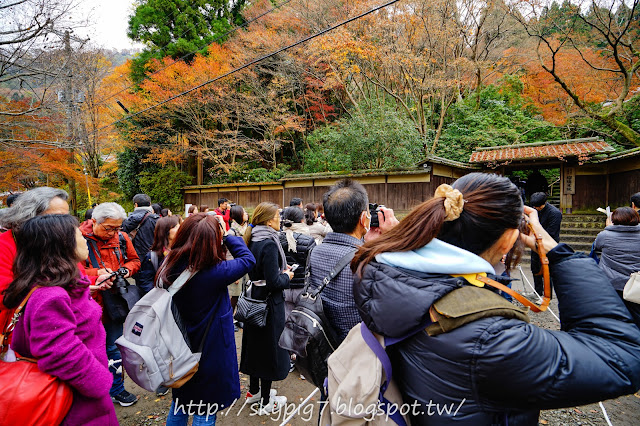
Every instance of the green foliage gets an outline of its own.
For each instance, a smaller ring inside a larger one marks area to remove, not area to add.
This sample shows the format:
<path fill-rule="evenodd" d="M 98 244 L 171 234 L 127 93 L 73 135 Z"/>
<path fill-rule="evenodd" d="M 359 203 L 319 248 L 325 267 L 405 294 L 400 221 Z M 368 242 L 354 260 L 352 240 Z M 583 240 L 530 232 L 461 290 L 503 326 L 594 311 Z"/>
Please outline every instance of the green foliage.
<path fill-rule="evenodd" d="M 227 174 L 212 174 L 210 179 L 207 180 L 206 184 L 225 183 L 250 182 L 272 182 L 277 181 L 290 172 L 290 166 L 286 164 L 282 163 L 277 165 L 277 167 L 272 169 L 267 169 L 257 164 L 250 164 L 240 169 L 234 170 Z"/>
<path fill-rule="evenodd" d="M 137 83 L 146 75 L 146 65 L 151 58 L 159 59 L 169 56 L 175 59 L 183 57 L 195 52 L 206 54 L 206 47 L 218 37 L 231 29 L 233 23 L 241 22 L 240 12 L 247 0 L 239 0 L 231 2 L 224 0 L 142 0 L 137 3 L 135 11 L 129 19 L 127 35 L 133 40 L 144 43 L 146 48 L 133 62 L 133 69 L 132 76 Z M 186 58 L 189 62 L 194 55 Z"/>
<path fill-rule="evenodd" d="M 460 161 L 468 161 L 473 150 L 478 147 L 506 145 L 533 142 L 557 140 L 563 138 L 562 132 L 552 124 L 541 119 L 536 116 L 537 111 L 521 96 L 522 88 L 521 83 L 512 78 L 508 77 L 502 81 L 500 86 L 489 85 L 480 92 L 480 107 L 476 108 L 477 99 L 473 97 L 457 103 L 452 107 L 436 151 L 436 155 Z"/>
<path fill-rule="evenodd" d="M 126 198 L 131 199 L 135 194 L 140 193 L 139 174 L 142 170 L 142 156 L 140 152 L 126 147 L 123 151 L 117 154 L 118 169 L 117 174 L 119 186 L 125 197 Z"/>
<path fill-rule="evenodd" d="M 154 203 L 161 203 L 164 207 L 177 210 L 182 206 L 182 195 L 181 188 L 191 183 L 191 178 L 188 174 L 181 171 L 175 167 L 171 166 L 154 171 L 145 171 L 140 174 L 139 179 L 141 192 L 148 194 Z"/>
<path fill-rule="evenodd" d="M 361 105 L 360 112 L 354 112 L 353 116 L 343 118 L 334 123 L 315 130 L 308 138 L 310 148 L 304 152 L 304 172 L 315 172 L 367 169 L 387 169 L 413 167 L 419 160 L 423 152 L 423 142 L 418 132 L 413 126 L 412 122 L 390 105 L 381 105 L 371 108 Z"/>

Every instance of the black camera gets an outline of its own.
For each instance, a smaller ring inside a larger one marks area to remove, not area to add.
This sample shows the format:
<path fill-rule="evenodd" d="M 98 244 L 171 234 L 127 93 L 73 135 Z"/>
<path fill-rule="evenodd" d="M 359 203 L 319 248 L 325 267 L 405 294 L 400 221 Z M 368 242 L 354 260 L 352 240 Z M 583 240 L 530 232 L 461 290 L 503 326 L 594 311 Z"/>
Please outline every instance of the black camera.
<path fill-rule="evenodd" d="M 386 207 L 383 205 L 379 205 L 375 203 L 369 203 L 369 209 L 371 217 L 370 226 L 371 228 L 378 227 L 380 226 L 377 212 L 382 212 L 383 218 L 385 218 L 384 213 L 380 208 L 381 207 Z"/>
<path fill-rule="evenodd" d="M 119 291 L 119 293 L 123 295 L 128 292 L 128 286 L 130 285 L 125 278 L 129 272 L 127 268 L 122 267 L 117 270 L 111 273 L 109 277 L 115 277 L 114 283 L 114 287 Z"/>

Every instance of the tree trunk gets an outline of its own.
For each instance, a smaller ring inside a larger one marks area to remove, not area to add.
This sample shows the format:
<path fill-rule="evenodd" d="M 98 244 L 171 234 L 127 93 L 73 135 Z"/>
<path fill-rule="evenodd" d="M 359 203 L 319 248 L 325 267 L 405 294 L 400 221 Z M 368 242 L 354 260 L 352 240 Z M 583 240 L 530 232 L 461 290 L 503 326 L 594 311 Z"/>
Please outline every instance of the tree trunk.
<path fill-rule="evenodd" d="M 633 129 L 627 125 L 616 119 L 614 117 L 603 114 L 589 114 L 594 118 L 600 121 L 608 127 L 616 132 L 622 136 L 623 138 L 639 147 L 640 145 L 640 134 Z"/>

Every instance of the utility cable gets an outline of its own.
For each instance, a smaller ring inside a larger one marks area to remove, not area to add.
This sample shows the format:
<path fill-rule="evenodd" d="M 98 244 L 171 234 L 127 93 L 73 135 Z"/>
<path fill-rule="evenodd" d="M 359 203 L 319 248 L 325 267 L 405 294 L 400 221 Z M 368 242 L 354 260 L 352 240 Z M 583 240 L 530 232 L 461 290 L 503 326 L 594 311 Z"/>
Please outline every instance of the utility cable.
<path fill-rule="evenodd" d="M 347 24 L 362 18 L 370 14 L 394 4 L 401 0 L 391 0 L 391 1 L 362 13 L 323 30 L 273 52 L 251 61 L 243 65 L 212 79 L 206 81 L 200 84 L 162 101 L 135 113 L 129 115 L 104 126 L 94 131 L 93 134 L 127 120 L 172 101 L 176 99 L 217 81 L 250 67 L 265 60 L 273 57 L 278 54 L 305 43 Z"/>

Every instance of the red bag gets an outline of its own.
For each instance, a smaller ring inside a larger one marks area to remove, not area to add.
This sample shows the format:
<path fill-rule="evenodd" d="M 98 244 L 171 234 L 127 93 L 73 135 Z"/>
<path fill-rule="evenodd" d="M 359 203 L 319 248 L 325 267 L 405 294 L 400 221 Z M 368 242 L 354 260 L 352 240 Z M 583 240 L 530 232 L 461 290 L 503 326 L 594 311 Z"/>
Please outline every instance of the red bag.
<path fill-rule="evenodd" d="M 0 360 L 0 425 L 57 425 L 61 423 L 71 407 L 73 400 L 72 390 L 69 385 L 57 378 L 39 370 L 35 360 L 18 357 L 17 361 L 9 362 L 4 360 Z M 27 296 L 16 309 L 9 324 L 2 328 L 3 332 L 0 336 L 0 358 L 6 355 L 11 334 L 28 299 L 37 287 L 31 290 Z"/>

